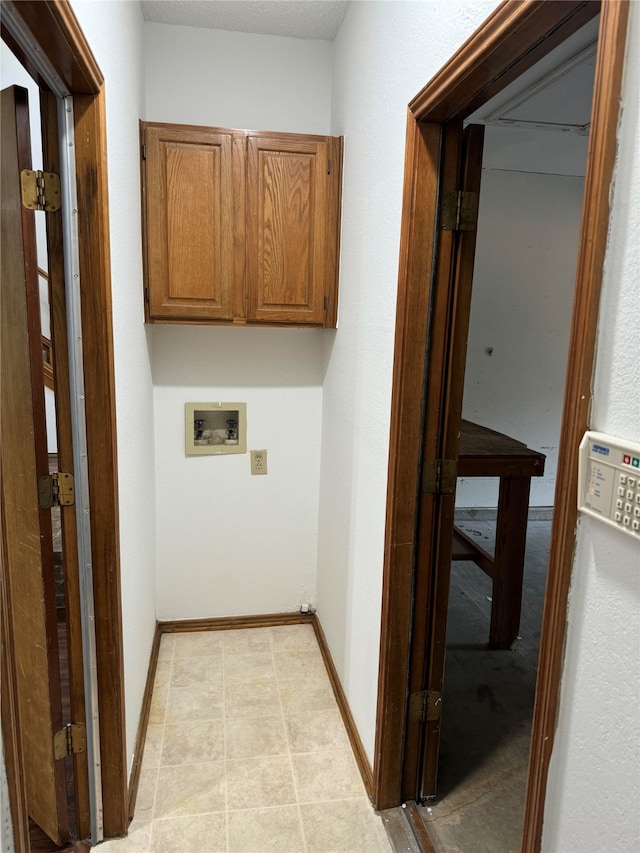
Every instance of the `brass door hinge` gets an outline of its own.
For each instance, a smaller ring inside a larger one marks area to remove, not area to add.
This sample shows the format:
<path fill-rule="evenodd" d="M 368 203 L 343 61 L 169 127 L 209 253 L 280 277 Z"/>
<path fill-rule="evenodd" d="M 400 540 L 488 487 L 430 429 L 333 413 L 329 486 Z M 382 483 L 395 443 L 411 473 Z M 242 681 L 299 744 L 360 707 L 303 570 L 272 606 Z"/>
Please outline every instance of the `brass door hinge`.
<path fill-rule="evenodd" d="M 41 508 L 46 509 L 56 506 L 72 506 L 75 502 L 74 477 L 69 473 L 54 472 L 39 479 L 38 485 L 39 499 L 39 504 Z"/>
<path fill-rule="evenodd" d="M 86 729 L 84 724 L 68 724 L 54 734 L 53 738 L 54 756 L 56 760 L 62 759 L 69 755 L 86 751 Z"/>
<path fill-rule="evenodd" d="M 45 172 L 25 169 L 21 173 L 21 185 L 23 206 L 31 210 L 44 210 L 50 212 L 58 211 L 61 205 L 60 196 L 60 180 L 58 175 L 52 172 Z"/>
<path fill-rule="evenodd" d="M 475 231 L 477 227 L 479 198 L 478 193 L 453 190 L 448 190 L 442 192 L 441 211 L 441 230 L 456 231 Z"/>
<path fill-rule="evenodd" d="M 408 721 L 413 722 L 436 721 L 440 719 L 442 703 L 442 696 L 440 692 L 431 690 L 426 690 L 410 694 L 409 698 L 408 713 Z"/>
<path fill-rule="evenodd" d="M 427 460 L 423 463 L 422 482 L 422 490 L 423 494 L 444 495 L 454 494 L 457 474 L 457 464 L 455 460 L 437 459 L 431 460 Z"/>

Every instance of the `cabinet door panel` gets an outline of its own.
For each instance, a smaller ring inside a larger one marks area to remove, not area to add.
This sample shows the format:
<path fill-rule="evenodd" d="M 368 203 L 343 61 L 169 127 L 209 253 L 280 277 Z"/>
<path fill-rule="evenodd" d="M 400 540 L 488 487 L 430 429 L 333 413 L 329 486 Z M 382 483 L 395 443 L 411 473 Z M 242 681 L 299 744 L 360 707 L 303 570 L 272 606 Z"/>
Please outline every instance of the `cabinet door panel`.
<path fill-rule="evenodd" d="M 247 282 L 249 306 L 248 317 L 249 321 L 323 325 L 325 317 L 326 248 L 328 177 L 328 145 L 324 142 L 254 136 L 248 139 L 247 162 Z"/>
<path fill-rule="evenodd" d="M 234 265 L 234 227 L 233 134 L 203 130 L 168 129 L 162 126 L 146 126 L 146 217 L 147 221 L 148 311 L 150 318 L 219 319 L 230 319 L 233 315 Z"/>
<path fill-rule="evenodd" d="M 220 149 L 216 147 L 203 147 L 166 144 L 166 152 L 168 288 L 170 299 L 215 299 L 220 290 L 220 274 L 212 276 L 221 244 L 221 224 L 219 218 L 208 214 L 217 207 L 220 189 Z"/>

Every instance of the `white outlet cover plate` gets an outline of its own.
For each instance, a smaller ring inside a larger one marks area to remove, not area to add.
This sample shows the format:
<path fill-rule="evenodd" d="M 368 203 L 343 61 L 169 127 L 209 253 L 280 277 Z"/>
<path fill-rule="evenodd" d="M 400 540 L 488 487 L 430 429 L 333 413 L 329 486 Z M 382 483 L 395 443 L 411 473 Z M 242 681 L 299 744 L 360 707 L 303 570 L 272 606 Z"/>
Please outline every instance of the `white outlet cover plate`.
<path fill-rule="evenodd" d="M 250 450 L 251 470 L 252 475 L 265 475 L 268 473 L 267 464 L 267 452 L 264 448 L 260 450 Z"/>

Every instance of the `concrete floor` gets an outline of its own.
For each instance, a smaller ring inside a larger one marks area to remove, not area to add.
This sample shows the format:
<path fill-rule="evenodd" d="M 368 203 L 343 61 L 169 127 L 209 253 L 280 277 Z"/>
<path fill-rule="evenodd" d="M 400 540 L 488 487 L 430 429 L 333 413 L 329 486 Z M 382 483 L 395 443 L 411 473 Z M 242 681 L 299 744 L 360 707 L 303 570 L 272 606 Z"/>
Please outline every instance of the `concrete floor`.
<path fill-rule="evenodd" d="M 437 853 L 517 853 L 520 849 L 531 723 L 551 521 L 529 521 L 520 637 L 511 651 L 490 651 L 487 646 L 490 613 L 491 581 L 473 563 L 458 563 L 453 565 L 447 634 L 447 651 L 441 747 L 437 798 L 420 809 Z M 493 549 L 494 523 L 470 521 L 460 525 L 489 551 Z"/>

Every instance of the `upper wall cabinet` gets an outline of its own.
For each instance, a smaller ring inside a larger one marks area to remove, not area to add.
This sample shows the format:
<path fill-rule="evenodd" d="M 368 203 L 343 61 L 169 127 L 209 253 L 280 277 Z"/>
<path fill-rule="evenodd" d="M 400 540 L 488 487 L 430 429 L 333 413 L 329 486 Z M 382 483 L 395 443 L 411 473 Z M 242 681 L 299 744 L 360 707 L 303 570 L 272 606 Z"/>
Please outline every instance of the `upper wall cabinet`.
<path fill-rule="evenodd" d="M 332 327 L 336 325 L 342 158 L 342 138 L 159 124 L 141 123 L 143 162 L 143 229 L 145 249 L 145 303 L 147 323 L 212 323 Z"/>

